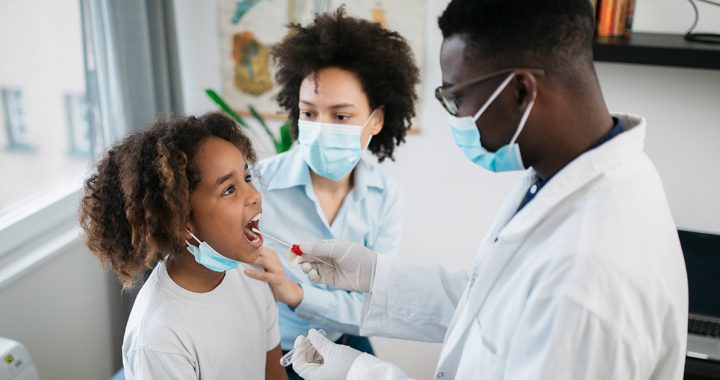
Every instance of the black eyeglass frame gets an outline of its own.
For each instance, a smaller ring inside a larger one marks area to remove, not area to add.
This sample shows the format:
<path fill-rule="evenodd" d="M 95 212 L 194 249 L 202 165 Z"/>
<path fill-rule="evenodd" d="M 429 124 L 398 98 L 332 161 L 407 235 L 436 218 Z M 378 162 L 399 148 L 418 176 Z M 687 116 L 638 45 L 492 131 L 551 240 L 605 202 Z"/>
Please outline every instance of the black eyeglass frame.
<path fill-rule="evenodd" d="M 522 70 L 527 71 L 537 76 L 541 76 L 545 75 L 545 70 L 540 68 L 507 68 L 498 70 L 454 85 L 448 88 L 444 88 L 444 86 L 438 86 L 435 90 L 435 97 L 449 114 L 456 117 L 459 109 L 455 99 L 452 94 L 456 93 L 461 90 L 467 87 L 503 74 L 508 74 Z"/>

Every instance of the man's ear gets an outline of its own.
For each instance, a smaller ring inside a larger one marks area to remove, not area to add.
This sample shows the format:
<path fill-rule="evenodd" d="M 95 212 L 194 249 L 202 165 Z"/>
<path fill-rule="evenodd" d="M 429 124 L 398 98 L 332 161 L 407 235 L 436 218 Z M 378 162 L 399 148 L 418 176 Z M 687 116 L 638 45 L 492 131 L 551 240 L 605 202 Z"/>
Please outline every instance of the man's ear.
<path fill-rule="evenodd" d="M 525 111 L 529 105 L 537 97 L 537 80 L 534 74 L 526 70 L 518 70 L 515 76 L 516 102 L 518 109 L 521 113 Z"/>
<path fill-rule="evenodd" d="M 370 131 L 372 135 L 377 135 L 382 129 L 384 125 L 384 107 L 380 106 L 374 111 L 373 118 L 371 122 L 371 129 Z"/>

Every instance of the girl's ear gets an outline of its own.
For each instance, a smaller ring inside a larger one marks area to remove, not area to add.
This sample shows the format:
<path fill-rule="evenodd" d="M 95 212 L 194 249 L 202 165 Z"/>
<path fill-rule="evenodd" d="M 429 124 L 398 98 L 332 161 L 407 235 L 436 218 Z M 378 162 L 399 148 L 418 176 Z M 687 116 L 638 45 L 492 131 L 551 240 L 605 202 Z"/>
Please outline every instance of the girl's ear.
<path fill-rule="evenodd" d="M 371 129 L 370 131 L 373 136 L 378 134 L 382 129 L 384 125 L 384 107 L 380 105 L 375 111 L 373 115 L 373 119 L 371 122 Z"/>
<path fill-rule="evenodd" d="M 195 242 L 195 238 L 193 236 L 193 230 L 194 230 L 191 223 L 187 223 L 185 227 L 185 232 L 184 237 L 186 241 L 191 243 Z"/>

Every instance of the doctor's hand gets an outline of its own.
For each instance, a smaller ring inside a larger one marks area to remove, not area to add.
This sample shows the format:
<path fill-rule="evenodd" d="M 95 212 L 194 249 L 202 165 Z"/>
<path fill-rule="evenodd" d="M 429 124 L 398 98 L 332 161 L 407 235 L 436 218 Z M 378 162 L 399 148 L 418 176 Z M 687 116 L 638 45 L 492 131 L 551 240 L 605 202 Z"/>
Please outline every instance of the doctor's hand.
<path fill-rule="evenodd" d="M 297 283 L 289 279 L 276 252 L 266 247 L 261 247 L 259 251 L 259 256 L 254 263 L 263 268 L 265 272 L 256 271 L 247 269 L 244 272 L 248 277 L 267 282 L 271 287 L 276 300 L 286 304 L 293 309 L 299 305 L 303 298 L 304 294 L 302 287 Z"/>
<path fill-rule="evenodd" d="M 377 254 L 361 245 L 352 242 L 340 240 L 319 240 L 300 244 L 300 248 L 303 254 L 299 259 L 302 271 L 306 273 L 311 281 L 330 285 L 344 290 L 370 292 L 372 287 L 377 259 Z M 318 258 L 328 263 L 319 262 L 314 257 Z"/>
<path fill-rule="evenodd" d="M 345 379 L 356 358 L 360 356 L 361 352 L 344 345 L 336 344 L 330 341 L 314 329 L 309 329 L 307 337 L 301 336 L 297 337 L 294 344 L 295 351 L 292 355 L 293 370 L 304 379 L 309 380 L 328 380 Z"/>

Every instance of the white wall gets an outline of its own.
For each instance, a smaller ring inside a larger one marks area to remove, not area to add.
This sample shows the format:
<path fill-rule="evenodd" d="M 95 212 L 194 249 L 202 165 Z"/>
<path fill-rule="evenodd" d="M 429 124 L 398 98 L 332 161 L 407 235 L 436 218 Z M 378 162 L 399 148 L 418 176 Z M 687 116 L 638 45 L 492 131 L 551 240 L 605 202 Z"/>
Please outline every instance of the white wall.
<path fill-rule="evenodd" d="M 121 366 L 120 351 L 124 326 L 123 312 L 120 308 L 120 292 L 118 282 L 110 277 L 109 273 L 101 271 L 98 260 L 78 241 L 51 258 L 32 271 L 13 281 L 0 284 L 0 336 L 22 342 L 28 350 L 37 368 L 41 379 L 66 380 L 91 379 L 108 379 Z"/>
<path fill-rule="evenodd" d="M 617 112 L 630 112 L 645 116 L 648 121 L 647 137 L 645 143 L 647 152 L 660 172 L 676 222 L 679 227 L 720 233 L 720 201 L 717 196 L 720 185 L 720 150 L 717 145 L 720 141 L 720 71 L 704 70 L 693 70 L 613 64 L 597 64 L 599 75 L 610 109 Z"/>
<path fill-rule="evenodd" d="M 454 145 L 442 109 L 434 100 L 433 91 L 441 80 L 438 60 L 441 38 L 435 21 L 447 4 L 447 0 L 428 0 L 425 69 L 423 84 L 423 102 L 419 107 L 421 133 L 408 136 L 407 143 L 398 150 L 396 163 L 383 164 L 384 170 L 403 185 L 407 205 L 403 255 L 423 263 L 439 263 L 455 269 L 467 268 L 472 261 L 476 245 L 490 224 L 504 194 L 517 176 L 513 174 L 492 175 L 472 165 Z M 720 150 L 716 146 L 720 140 L 720 71 L 698 70 L 632 65 L 598 63 L 597 69 L 608 104 L 613 112 L 632 112 L 647 117 L 649 124 L 646 148 L 664 180 L 673 212 L 679 226 L 720 233 L 720 202 L 715 195 L 720 187 L 720 171 L 715 163 L 720 162 Z M 216 1 L 175 0 L 185 107 L 190 114 L 216 109 L 203 95 L 204 87 L 221 88 Z M 692 11 L 687 3 L 674 0 L 638 0 L 635 29 L 641 31 L 684 33 L 692 20 Z M 433 373 L 440 345 L 373 338 L 379 356 L 397 364 L 415 378 L 429 378 Z M 703 14 L 699 29 L 720 31 L 720 12 L 701 6 Z"/>

